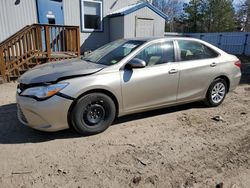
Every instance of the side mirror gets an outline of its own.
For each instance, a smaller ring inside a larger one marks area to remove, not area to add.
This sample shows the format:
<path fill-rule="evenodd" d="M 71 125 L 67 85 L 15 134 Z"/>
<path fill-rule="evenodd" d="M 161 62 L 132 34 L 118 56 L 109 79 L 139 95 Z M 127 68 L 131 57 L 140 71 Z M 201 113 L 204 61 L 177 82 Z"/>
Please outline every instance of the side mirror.
<path fill-rule="evenodd" d="M 128 64 L 131 68 L 142 68 L 146 67 L 146 62 L 143 60 L 136 58 L 134 58 L 131 60 L 130 61 Z"/>

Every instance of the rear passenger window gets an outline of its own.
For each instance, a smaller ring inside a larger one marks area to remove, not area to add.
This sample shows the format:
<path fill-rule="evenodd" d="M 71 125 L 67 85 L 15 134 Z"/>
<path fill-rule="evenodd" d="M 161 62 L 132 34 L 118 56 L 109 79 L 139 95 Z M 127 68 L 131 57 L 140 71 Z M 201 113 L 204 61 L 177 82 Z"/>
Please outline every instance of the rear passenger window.
<path fill-rule="evenodd" d="M 174 51 L 174 47 L 173 42 L 163 42 L 165 43 L 160 43 L 154 44 L 148 47 L 147 47 L 138 54 L 135 58 L 137 58 L 145 61 L 147 66 L 151 66 L 161 64 L 170 62 L 174 62 L 175 58 Z"/>
<path fill-rule="evenodd" d="M 218 53 L 206 46 L 198 42 L 190 41 L 180 41 L 182 40 L 178 41 L 179 46 L 181 55 L 181 59 L 182 61 L 195 60 L 203 59 L 214 58 L 218 56 Z"/>

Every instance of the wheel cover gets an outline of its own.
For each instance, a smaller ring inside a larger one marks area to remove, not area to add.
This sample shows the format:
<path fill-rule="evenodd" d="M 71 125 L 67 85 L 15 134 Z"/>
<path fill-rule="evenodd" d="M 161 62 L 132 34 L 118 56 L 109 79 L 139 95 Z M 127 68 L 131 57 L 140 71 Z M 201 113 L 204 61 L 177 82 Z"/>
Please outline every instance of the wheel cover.
<path fill-rule="evenodd" d="M 84 115 L 83 113 L 83 118 L 84 122 L 91 126 L 93 126 L 99 123 L 103 120 L 104 120 L 105 116 L 105 111 L 104 107 L 100 104 L 89 104 L 85 110 Z"/>
<path fill-rule="evenodd" d="M 211 98 L 213 102 L 217 104 L 221 102 L 224 98 L 226 93 L 226 89 L 224 84 L 221 82 L 219 82 L 215 84 L 212 90 L 211 94 Z"/>

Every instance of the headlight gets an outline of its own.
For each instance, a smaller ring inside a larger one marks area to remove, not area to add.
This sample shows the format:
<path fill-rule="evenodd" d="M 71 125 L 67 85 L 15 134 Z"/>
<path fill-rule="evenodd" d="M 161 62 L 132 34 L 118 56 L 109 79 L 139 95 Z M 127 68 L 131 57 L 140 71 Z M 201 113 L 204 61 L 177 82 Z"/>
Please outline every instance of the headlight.
<path fill-rule="evenodd" d="M 59 92 L 61 90 L 65 88 L 68 84 L 69 83 L 57 83 L 59 84 L 54 84 L 46 86 L 41 86 L 29 88 L 23 91 L 20 95 L 23 96 L 35 97 L 39 99 L 44 99 L 52 96 Z"/>

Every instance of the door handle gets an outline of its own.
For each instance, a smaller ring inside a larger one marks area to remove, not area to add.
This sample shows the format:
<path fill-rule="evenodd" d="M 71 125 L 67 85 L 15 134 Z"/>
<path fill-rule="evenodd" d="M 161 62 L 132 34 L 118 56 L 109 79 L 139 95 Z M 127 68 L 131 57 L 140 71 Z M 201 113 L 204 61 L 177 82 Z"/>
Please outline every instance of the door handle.
<path fill-rule="evenodd" d="M 171 69 L 169 72 L 169 74 L 174 74 L 178 72 L 178 70 L 176 69 Z"/>
<path fill-rule="evenodd" d="M 214 62 L 210 64 L 211 67 L 215 67 L 217 64 Z"/>

